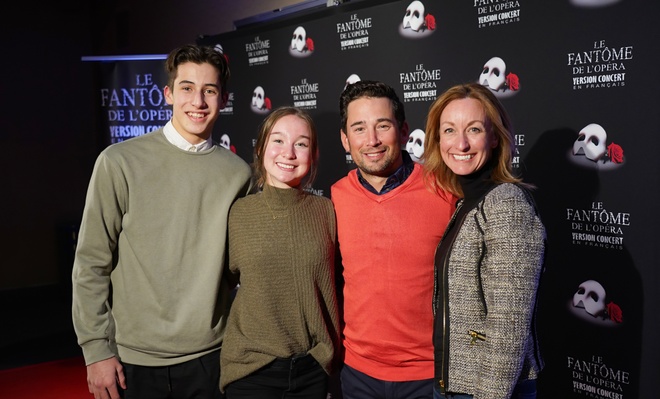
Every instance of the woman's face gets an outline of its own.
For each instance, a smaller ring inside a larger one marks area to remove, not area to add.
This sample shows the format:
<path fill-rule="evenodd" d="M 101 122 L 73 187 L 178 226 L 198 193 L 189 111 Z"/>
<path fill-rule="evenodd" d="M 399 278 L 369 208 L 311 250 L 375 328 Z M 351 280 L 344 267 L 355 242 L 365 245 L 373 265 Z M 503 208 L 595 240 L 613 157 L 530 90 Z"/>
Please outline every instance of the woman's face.
<path fill-rule="evenodd" d="M 312 156 L 310 148 L 311 134 L 309 127 L 306 121 L 295 115 L 286 115 L 277 121 L 270 132 L 263 155 L 264 167 L 266 171 L 266 183 L 272 186 L 282 188 L 292 188 L 300 186 L 301 182 L 311 169 Z"/>
<path fill-rule="evenodd" d="M 493 133 L 491 123 L 487 120 L 485 110 L 478 100 L 470 98 L 464 98 L 451 101 L 445 108 L 440 117 L 440 149 L 444 163 L 457 175 L 468 175 L 477 171 L 485 165 L 491 156 L 493 148 L 497 147 L 498 141 Z"/>

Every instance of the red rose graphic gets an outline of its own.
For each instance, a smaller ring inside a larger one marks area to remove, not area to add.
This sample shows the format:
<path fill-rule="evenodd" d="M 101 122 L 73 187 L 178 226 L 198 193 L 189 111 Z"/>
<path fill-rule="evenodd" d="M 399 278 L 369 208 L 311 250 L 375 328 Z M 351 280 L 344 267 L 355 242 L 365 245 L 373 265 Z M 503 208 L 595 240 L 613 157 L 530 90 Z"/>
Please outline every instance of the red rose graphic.
<path fill-rule="evenodd" d="M 264 105 L 266 109 L 271 110 L 272 106 L 271 104 L 271 100 L 270 99 L 266 97 L 264 100 Z"/>
<path fill-rule="evenodd" d="M 611 302 L 607 304 L 607 306 L 606 311 L 609 316 L 610 319 L 617 323 L 621 323 L 623 321 L 622 312 L 621 308 L 616 304 L 612 302 Z"/>
<path fill-rule="evenodd" d="M 618 145 L 614 143 L 611 143 L 611 144 L 607 146 L 607 150 L 608 156 L 612 162 L 617 163 L 622 163 L 623 161 L 623 149 Z"/>
<path fill-rule="evenodd" d="M 510 90 L 517 91 L 519 88 L 519 79 L 517 75 L 512 73 L 509 73 L 506 77 L 506 84 Z"/>
<path fill-rule="evenodd" d="M 311 52 L 315 51 L 314 50 L 314 43 L 312 39 L 311 38 L 307 38 L 306 41 L 306 48 Z"/>
<path fill-rule="evenodd" d="M 425 18 L 425 23 L 426 27 L 430 30 L 435 30 L 436 28 L 436 20 L 434 16 L 430 14 L 428 14 Z"/>

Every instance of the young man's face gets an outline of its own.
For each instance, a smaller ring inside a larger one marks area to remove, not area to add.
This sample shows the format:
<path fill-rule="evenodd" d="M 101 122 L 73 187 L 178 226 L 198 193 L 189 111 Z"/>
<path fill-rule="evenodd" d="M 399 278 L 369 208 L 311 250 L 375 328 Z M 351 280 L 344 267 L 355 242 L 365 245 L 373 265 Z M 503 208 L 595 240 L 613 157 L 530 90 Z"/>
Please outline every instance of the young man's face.
<path fill-rule="evenodd" d="M 173 113 L 172 122 L 175 128 L 186 140 L 192 144 L 200 143 L 211 136 L 214 124 L 219 115 L 220 110 L 226 105 L 226 99 L 223 95 L 218 70 L 209 63 L 197 64 L 189 62 L 178 66 L 177 76 L 172 87 L 166 86 L 164 92 L 167 103 L 173 106 Z"/>
<path fill-rule="evenodd" d="M 342 143 L 346 151 L 350 153 L 353 160 L 359 168 L 365 178 L 373 184 L 372 179 L 377 180 L 385 179 L 394 173 L 398 167 L 402 164 L 401 149 L 405 144 L 407 136 L 407 124 L 399 129 L 389 98 L 373 98 L 363 97 L 352 101 L 347 108 L 347 115 L 346 132 L 342 131 Z"/>

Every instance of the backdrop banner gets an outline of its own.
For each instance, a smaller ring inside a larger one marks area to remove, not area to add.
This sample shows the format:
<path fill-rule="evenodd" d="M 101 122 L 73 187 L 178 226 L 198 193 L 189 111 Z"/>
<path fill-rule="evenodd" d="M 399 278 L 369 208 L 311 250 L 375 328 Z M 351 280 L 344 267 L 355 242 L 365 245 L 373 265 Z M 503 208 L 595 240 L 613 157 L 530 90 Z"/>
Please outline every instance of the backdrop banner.
<path fill-rule="evenodd" d="M 139 136 L 163 126 L 172 118 L 172 108 L 166 103 L 163 91 L 167 81 L 167 76 L 162 59 L 137 60 L 127 60 L 103 61 L 94 63 L 98 86 L 95 91 L 95 100 L 99 105 L 98 126 L 103 146 L 123 141 L 132 137 Z"/>
<path fill-rule="evenodd" d="M 363 79 L 381 80 L 393 86 L 404 103 L 412 134 L 406 148 L 415 159 L 421 155 L 426 115 L 430 105 L 443 90 L 459 82 L 477 81 L 491 88 L 512 115 L 516 147 L 515 169 L 528 181 L 538 186 L 535 195 L 548 232 L 548 255 L 539 298 L 539 329 L 546 366 L 539 380 L 539 398 L 568 398 L 629 399 L 657 397 L 660 349 L 656 333 L 660 328 L 656 306 L 660 305 L 657 238 L 660 164 L 655 155 L 659 139 L 659 82 L 648 81 L 659 62 L 658 48 L 660 4 L 652 1 L 618 0 L 563 0 L 544 2 L 524 0 L 414 1 L 348 2 L 310 15 L 259 24 L 223 34 L 198 38 L 199 43 L 215 46 L 227 55 L 232 71 L 230 104 L 217 125 L 217 138 L 230 142 L 239 155 L 250 161 L 258 125 L 272 109 L 287 104 L 307 109 L 313 115 L 320 134 L 321 165 L 314 192 L 329 197 L 329 187 L 355 166 L 340 144 L 339 97 L 347 82 Z"/>

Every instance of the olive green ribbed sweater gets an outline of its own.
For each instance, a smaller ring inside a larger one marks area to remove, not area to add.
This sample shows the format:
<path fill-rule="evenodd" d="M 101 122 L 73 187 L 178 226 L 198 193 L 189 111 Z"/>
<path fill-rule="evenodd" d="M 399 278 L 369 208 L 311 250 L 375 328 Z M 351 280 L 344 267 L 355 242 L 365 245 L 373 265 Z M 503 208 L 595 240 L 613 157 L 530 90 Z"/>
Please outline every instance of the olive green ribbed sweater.
<path fill-rule="evenodd" d="M 229 220 L 229 263 L 231 271 L 240 274 L 240 287 L 231 309 L 221 355 L 221 388 L 224 392 L 227 385 L 256 371 L 277 358 L 285 358 L 300 354 L 310 353 L 329 374 L 338 343 L 338 314 L 334 273 L 334 260 L 336 236 L 336 224 L 333 206 L 329 199 L 294 189 L 282 189 L 266 186 L 263 191 L 238 200 L 231 209 Z"/>

